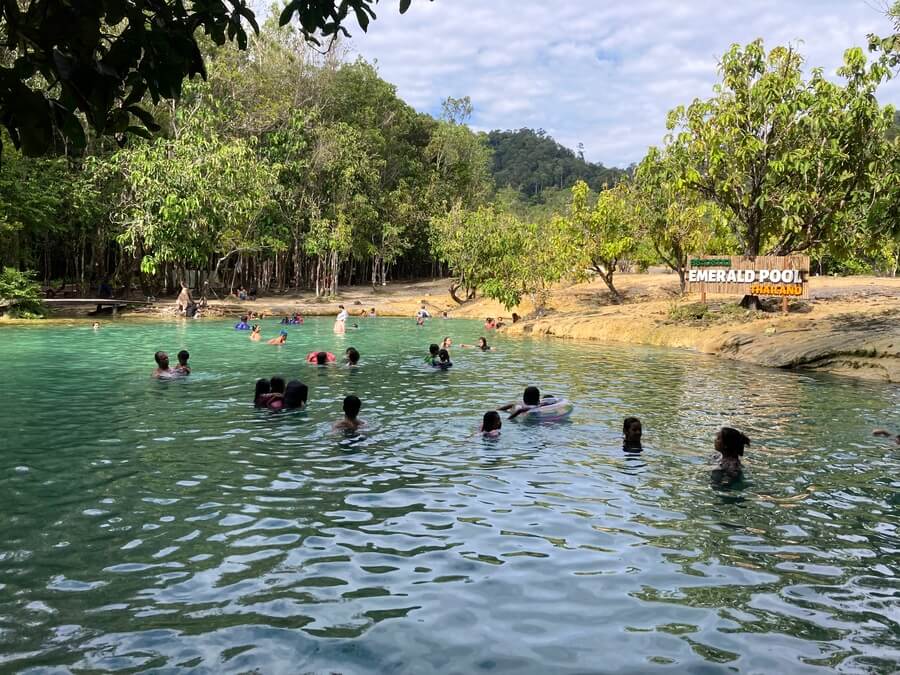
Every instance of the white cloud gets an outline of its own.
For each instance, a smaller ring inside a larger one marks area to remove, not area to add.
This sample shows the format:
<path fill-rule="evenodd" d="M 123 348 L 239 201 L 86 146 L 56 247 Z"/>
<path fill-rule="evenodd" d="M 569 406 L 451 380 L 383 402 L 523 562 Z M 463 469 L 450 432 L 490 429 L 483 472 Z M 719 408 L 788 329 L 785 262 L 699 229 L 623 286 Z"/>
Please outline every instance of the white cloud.
<path fill-rule="evenodd" d="M 868 32 L 885 34 L 891 29 L 876 0 L 681 0 L 633 0 L 615 3 L 596 0 L 433 0 L 414 0 L 406 15 L 399 15 L 396 2 L 382 0 L 367 34 L 356 28 L 352 47 L 370 62 L 376 60 L 382 77 L 397 85 L 399 95 L 419 110 L 436 113 L 444 97 L 470 95 L 476 108 L 472 127 L 513 129 L 525 126 L 549 129 L 560 142 L 573 148 L 583 141 L 588 159 L 622 167 L 641 158 L 649 145 L 662 141 L 667 111 L 696 97 L 708 97 L 717 78 L 716 62 L 732 43 L 746 43 L 761 36 L 769 47 L 798 41 L 809 66 L 822 66 L 830 74 L 840 63 L 845 47 L 865 45 Z M 900 82 L 883 86 L 882 102 L 900 102 Z"/>

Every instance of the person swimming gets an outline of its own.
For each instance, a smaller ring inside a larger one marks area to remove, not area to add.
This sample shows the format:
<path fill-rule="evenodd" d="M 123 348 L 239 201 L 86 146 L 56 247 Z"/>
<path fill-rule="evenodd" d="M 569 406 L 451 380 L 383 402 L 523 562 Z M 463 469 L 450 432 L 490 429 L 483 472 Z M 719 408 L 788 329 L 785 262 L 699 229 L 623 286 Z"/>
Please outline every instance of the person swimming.
<path fill-rule="evenodd" d="M 281 410 L 284 406 L 283 400 L 286 386 L 285 379 L 280 376 L 274 376 L 269 380 L 270 392 L 260 397 L 260 399 L 263 406 L 273 410 Z"/>
<path fill-rule="evenodd" d="M 497 411 L 489 411 L 484 414 L 480 432 L 486 436 L 491 437 L 499 436 L 502 425 L 501 418 Z"/>
<path fill-rule="evenodd" d="M 446 370 L 450 368 L 453 364 L 450 360 L 449 352 L 445 349 L 440 349 L 438 353 L 438 362 L 431 365 L 442 370 Z"/>
<path fill-rule="evenodd" d="M 271 393 L 271 389 L 270 380 L 263 378 L 256 380 L 254 399 L 254 407 L 266 407 L 266 400 L 263 398 Z"/>
<path fill-rule="evenodd" d="M 348 347 L 345 352 L 345 355 L 347 359 L 347 365 L 350 367 L 357 367 L 359 364 L 360 354 L 358 350 L 353 347 Z"/>
<path fill-rule="evenodd" d="M 534 386 L 527 386 L 524 391 L 523 396 L 522 403 L 512 403 L 501 406 L 496 410 L 501 411 L 512 411 L 508 419 L 512 419 L 529 410 L 540 407 L 541 403 L 541 399 L 540 390 Z"/>
<path fill-rule="evenodd" d="M 240 320 L 234 327 L 235 330 L 249 330 L 252 328 L 248 322 L 248 317 L 245 315 L 240 318 Z"/>
<path fill-rule="evenodd" d="M 321 351 L 307 353 L 306 359 L 307 363 L 323 366 L 336 361 L 335 355 L 329 352 Z"/>
<path fill-rule="evenodd" d="M 174 370 L 182 375 L 188 375 L 191 373 L 191 369 L 188 363 L 190 356 L 189 352 L 185 350 L 182 350 L 177 354 L 178 364 Z"/>
<path fill-rule="evenodd" d="M 280 332 L 279 336 L 278 336 L 267 341 L 267 344 L 272 345 L 281 345 L 286 343 L 288 335 L 287 331 L 282 329 Z"/>
<path fill-rule="evenodd" d="M 626 417 L 623 422 L 623 451 L 628 452 L 642 452 L 641 440 L 642 436 L 642 428 L 641 421 L 636 417 Z"/>
<path fill-rule="evenodd" d="M 449 350 L 449 348 L 453 345 L 452 340 L 450 336 L 445 336 L 442 341 L 440 348 Z"/>
<path fill-rule="evenodd" d="M 736 429 L 728 427 L 722 427 L 716 435 L 714 443 L 715 450 L 721 455 L 718 472 L 721 473 L 716 477 L 716 471 L 713 472 L 715 478 L 727 481 L 735 480 L 742 475 L 742 466 L 740 458 L 744 455 L 744 448 L 750 444 L 750 439 L 744 434 Z"/>
<path fill-rule="evenodd" d="M 333 425 L 334 430 L 355 431 L 361 427 L 366 425 L 365 421 L 358 418 L 361 407 L 361 401 L 356 395 L 350 395 L 344 398 L 342 409 L 343 407 L 344 418 Z"/>
<path fill-rule="evenodd" d="M 429 347 L 429 355 L 424 358 L 424 362 L 429 365 L 436 365 L 436 363 L 439 359 L 439 352 L 441 348 L 438 344 L 432 343 Z"/>
<path fill-rule="evenodd" d="M 308 386 L 298 380 L 293 380 L 287 383 L 282 400 L 283 404 L 283 409 L 302 409 L 306 408 L 308 400 Z"/>
<path fill-rule="evenodd" d="M 101 326 L 99 322 L 95 321 L 94 321 L 92 325 L 93 330 L 99 330 Z"/>
<path fill-rule="evenodd" d="M 893 438 L 897 444 L 900 444 L 900 434 L 895 434 L 885 429 L 878 428 L 873 430 L 872 435 L 878 437 Z"/>
<path fill-rule="evenodd" d="M 157 365 L 151 376 L 153 378 L 169 379 L 178 375 L 169 366 L 169 358 L 167 353 L 162 351 L 157 351 L 154 355 L 154 359 Z"/>
<path fill-rule="evenodd" d="M 257 323 L 252 326 L 250 337 L 249 335 L 251 341 L 261 341 L 261 336 L 260 327 Z"/>
<path fill-rule="evenodd" d="M 490 347 L 485 337 L 479 337 L 476 345 L 460 344 L 460 348 L 474 348 L 478 349 L 482 351 L 489 351 L 493 350 L 493 347 Z"/>

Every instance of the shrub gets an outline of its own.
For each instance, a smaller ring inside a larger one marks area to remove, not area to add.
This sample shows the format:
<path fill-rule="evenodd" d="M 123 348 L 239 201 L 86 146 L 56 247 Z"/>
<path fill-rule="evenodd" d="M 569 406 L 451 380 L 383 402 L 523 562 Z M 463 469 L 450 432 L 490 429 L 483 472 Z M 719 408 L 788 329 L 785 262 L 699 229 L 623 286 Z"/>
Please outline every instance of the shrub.
<path fill-rule="evenodd" d="M 669 319 L 678 322 L 682 321 L 699 320 L 704 319 L 709 314 L 709 305 L 702 303 L 692 303 L 683 305 L 675 304 L 671 305 L 668 312 Z"/>
<path fill-rule="evenodd" d="M 40 318 L 43 310 L 40 287 L 34 279 L 34 273 L 29 271 L 23 272 L 11 267 L 4 267 L 0 275 L 0 306 L 9 305 L 9 315 L 21 318 Z"/>

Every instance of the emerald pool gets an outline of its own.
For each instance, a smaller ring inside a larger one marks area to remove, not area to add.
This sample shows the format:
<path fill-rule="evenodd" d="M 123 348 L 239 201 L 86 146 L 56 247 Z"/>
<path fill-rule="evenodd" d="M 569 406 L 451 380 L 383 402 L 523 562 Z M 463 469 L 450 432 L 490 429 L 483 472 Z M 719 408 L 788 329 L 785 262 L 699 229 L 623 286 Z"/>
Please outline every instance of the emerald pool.
<path fill-rule="evenodd" d="M 497 351 L 451 350 L 455 366 L 445 373 L 422 366 L 428 344 L 448 335 L 471 344 L 482 334 L 478 322 L 434 320 L 421 329 L 411 320 L 377 318 L 335 337 L 329 319 L 308 319 L 281 348 L 253 342 L 224 322 L 107 322 L 95 333 L 88 323 L 0 326 L 0 344 L 9 361 L 0 420 L 0 671 L 19 672 L 503 673 L 740 673 L 895 672 L 900 656 L 900 447 L 871 436 L 874 426 L 900 426 L 898 387 L 757 368 L 686 352 L 489 336 Z M 569 422 L 541 425 L 504 422 L 501 438 L 487 441 L 474 434 L 484 410 L 517 397 L 531 383 L 576 403 Z M 725 491 L 710 484 L 713 434 L 724 423 L 750 435 L 744 483 Z M 310 386 L 310 407 L 299 413 L 272 413 L 251 407 L 254 379 L 278 373 Z M 194 374 L 180 381 L 152 381 L 153 351 L 189 349 Z M 346 393 L 360 395 L 369 430 L 353 438 L 330 431 Z M 315 348 L 341 353 L 352 344 L 363 354 L 360 369 L 308 367 L 303 356 Z M 643 419 L 645 452 L 637 457 L 621 452 L 621 423 L 628 414 Z M 278 333 L 277 321 L 263 321 L 266 338 Z"/>

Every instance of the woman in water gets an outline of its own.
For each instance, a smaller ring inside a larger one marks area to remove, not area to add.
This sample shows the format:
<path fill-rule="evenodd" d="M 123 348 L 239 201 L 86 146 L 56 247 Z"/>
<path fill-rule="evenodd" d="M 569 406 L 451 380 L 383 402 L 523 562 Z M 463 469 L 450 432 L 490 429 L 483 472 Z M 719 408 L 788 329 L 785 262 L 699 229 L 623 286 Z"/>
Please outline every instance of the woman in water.
<path fill-rule="evenodd" d="M 271 339 L 267 341 L 267 344 L 272 345 L 282 345 L 286 343 L 288 334 L 286 330 L 281 330 L 279 336 Z"/>
<path fill-rule="evenodd" d="M 489 346 L 485 337 L 480 337 L 478 340 L 476 345 L 460 344 L 460 348 L 474 348 L 478 349 L 482 351 L 490 351 L 494 348 Z"/>
<path fill-rule="evenodd" d="M 750 439 L 743 433 L 733 428 L 723 426 L 716 435 L 714 443 L 715 450 L 720 454 L 719 469 L 713 472 L 713 477 L 725 482 L 734 481 L 742 475 L 742 466 L 740 458 L 744 453 L 744 448 L 750 444 Z"/>
<path fill-rule="evenodd" d="M 500 416 L 497 411 L 489 411 L 484 414 L 480 432 L 487 437 L 495 437 L 499 436 L 502 425 L 502 422 Z"/>
<path fill-rule="evenodd" d="M 359 351 L 353 347 L 348 347 L 345 352 L 348 367 L 353 368 L 358 367 L 359 363 L 360 355 Z"/>
<path fill-rule="evenodd" d="M 449 336 L 445 336 L 447 337 L 444 337 L 440 346 L 440 348 L 444 349 L 449 350 L 453 343 L 452 344 L 452 340 Z"/>
<path fill-rule="evenodd" d="M 261 341 L 261 336 L 260 327 L 257 323 L 252 326 L 250 337 L 250 341 Z"/>
<path fill-rule="evenodd" d="M 265 407 L 266 403 L 264 397 L 271 393 L 270 380 L 263 378 L 256 380 L 254 399 L 254 407 Z"/>
<path fill-rule="evenodd" d="M 623 451 L 628 452 L 642 452 L 641 440 L 642 436 L 642 428 L 641 421 L 636 417 L 625 417 L 623 424 Z"/>
<path fill-rule="evenodd" d="M 284 409 L 302 409 L 306 408 L 308 399 L 308 387 L 304 383 L 294 380 L 289 382 L 286 386 L 282 401 Z"/>

